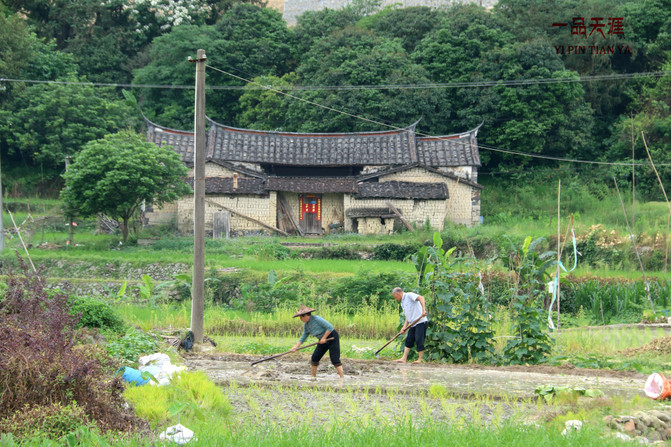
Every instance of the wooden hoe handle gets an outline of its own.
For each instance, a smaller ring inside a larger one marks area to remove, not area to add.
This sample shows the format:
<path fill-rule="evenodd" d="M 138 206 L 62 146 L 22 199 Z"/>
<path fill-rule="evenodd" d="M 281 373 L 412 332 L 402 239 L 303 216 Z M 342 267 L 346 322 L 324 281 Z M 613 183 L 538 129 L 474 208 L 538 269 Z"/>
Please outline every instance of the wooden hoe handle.
<path fill-rule="evenodd" d="M 399 332 L 383 346 L 377 351 L 373 354 L 377 356 L 380 352 L 402 334 L 402 332 Z M 424 316 L 420 316 L 420 317 L 412 322 L 408 327 L 409 328 L 413 326 L 421 320 Z"/>
<path fill-rule="evenodd" d="M 285 352 L 268 357 L 251 363 L 252 366 L 259 363 L 283 356 L 290 353 L 295 352 L 290 350 Z M 314 342 L 316 343 L 309 344 L 298 348 L 297 351 L 300 350 L 319 344 L 319 342 Z M 329 338 L 325 341 L 329 341 L 333 340 L 333 338 Z"/>

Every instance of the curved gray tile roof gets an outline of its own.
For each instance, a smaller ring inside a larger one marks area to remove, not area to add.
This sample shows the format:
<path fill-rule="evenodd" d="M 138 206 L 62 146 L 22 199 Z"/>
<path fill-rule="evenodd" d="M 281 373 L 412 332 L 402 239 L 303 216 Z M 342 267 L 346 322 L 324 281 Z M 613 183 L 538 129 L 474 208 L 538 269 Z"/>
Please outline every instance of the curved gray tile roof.
<path fill-rule="evenodd" d="M 154 124 L 147 120 L 148 130 L 147 129 L 148 140 L 160 146 L 172 146 L 175 151 L 181 156 L 183 162 L 188 163 L 193 163 L 194 159 L 194 136 L 193 132 L 170 129 Z"/>
<path fill-rule="evenodd" d="M 331 177 L 317 178 L 272 177 L 267 177 L 266 186 L 268 190 L 292 192 L 320 194 L 331 193 L 353 193 L 357 191 L 357 185 L 354 178 L 335 178 Z"/>
<path fill-rule="evenodd" d="M 268 191 L 265 187 L 263 179 L 253 178 L 237 178 L 237 186 L 232 178 L 210 177 L 205 179 L 205 194 L 241 194 L 264 195 L 268 195 Z M 185 179 L 186 183 L 193 188 L 194 182 L 193 176 Z"/>
<path fill-rule="evenodd" d="M 358 185 L 358 192 L 354 197 L 358 199 L 384 198 L 395 199 L 413 199 L 436 200 L 443 200 L 449 197 L 447 187 L 445 183 L 424 183 L 393 181 L 385 182 L 363 182 Z"/>
<path fill-rule="evenodd" d="M 477 128 L 464 133 L 433 137 L 420 137 L 415 134 L 415 124 L 399 130 L 351 133 L 302 133 L 259 131 L 226 126 L 210 120 L 207 147 L 209 160 L 235 162 L 271 164 L 291 166 L 321 166 L 325 167 L 374 165 L 379 166 L 396 166 L 416 163 L 423 166 L 434 167 L 481 166 L 477 143 Z M 194 132 L 166 128 L 147 120 L 149 140 L 161 146 L 170 144 L 186 164 L 193 162 Z"/>
<path fill-rule="evenodd" d="M 424 166 L 437 167 L 480 166 L 481 164 L 477 147 L 476 132 L 469 132 L 464 134 L 458 135 L 431 137 L 419 137 L 417 140 L 417 148 L 419 163 Z"/>
<path fill-rule="evenodd" d="M 211 122 L 210 137 L 210 150 L 209 157 L 216 159 L 295 166 L 350 166 L 403 164 L 412 162 L 416 157 L 414 143 L 414 126 L 395 131 L 350 133 L 298 133 L 255 131 L 235 128 Z"/>

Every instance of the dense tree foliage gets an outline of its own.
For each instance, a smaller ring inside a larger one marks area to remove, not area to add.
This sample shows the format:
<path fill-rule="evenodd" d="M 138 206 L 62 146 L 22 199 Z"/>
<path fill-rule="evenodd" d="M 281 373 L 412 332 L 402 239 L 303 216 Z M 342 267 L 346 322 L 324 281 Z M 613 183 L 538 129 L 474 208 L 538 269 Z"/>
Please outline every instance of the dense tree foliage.
<path fill-rule="evenodd" d="M 205 48 L 209 65 L 247 79 L 262 75 L 283 75 L 289 68 L 291 34 L 278 12 L 240 3 L 222 16 L 217 25 L 182 25 L 155 39 L 151 47 L 147 64 L 136 72 L 134 83 L 160 85 L 194 85 L 195 75 L 194 65 L 188 62 L 187 56 L 195 56 L 196 49 Z M 193 118 L 193 91 L 186 89 L 151 89 L 141 89 L 140 96 L 143 108 L 148 117 L 168 126 L 182 128 L 192 126 Z M 219 89 L 207 93 L 207 113 L 214 119 L 229 123 L 233 122 L 240 109 L 238 100 L 243 91 Z M 242 81 L 214 70 L 207 70 L 207 85 L 240 88 L 246 84 Z"/>
<path fill-rule="evenodd" d="M 64 175 L 66 185 L 61 194 L 67 213 L 73 216 L 92 216 L 101 213 L 122 221 L 123 242 L 127 242 L 130 219 L 139 208 L 143 201 L 159 206 L 167 202 L 171 202 L 191 191 L 183 179 L 187 171 L 179 156 L 169 147 L 159 147 L 148 141 L 141 135 L 126 130 L 88 143 Z"/>
<path fill-rule="evenodd" d="M 491 11 L 471 3 L 436 10 L 428 7 L 379 7 L 380 1 L 356 1 L 341 10 L 326 9 L 302 14 L 294 28 L 288 28 L 278 12 L 258 6 L 258 0 L 143 0 L 73 1 L 0 0 L 0 76 L 21 79 L 134 83 L 142 112 L 155 122 L 178 129 L 192 127 L 194 66 L 186 60 L 202 47 L 207 53 L 207 115 L 220 122 L 259 129 L 295 131 L 357 131 L 409 125 L 420 119 L 419 131 L 435 135 L 459 132 L 484 123 L 479 134 L 485 171 L 515 170 L 522 166 L 555 166 L 555 162 L 487 151 L 487 146 L 554 157 L 622 161 L 631 159 L 631 129 L 648 134 L 653 159 L 666 160 L 670 143 L 668 119 L 668 76 L 586 80 L 582 78 L 668 70 L 671 62 L 671 5 L 668 0 L 550 0 L 500 0 Z M 87 141 L 128 126 L 138 112 L 123 102 L 119 91 L 90 86 L 49 84 L 38 85 L 15 82 L 0 84 L 0 150 L 13 162 L 55 167 L 66 154 L 76 154 Z M 636 142 L 635 158 L 648 158 L 639 138 Z M 249 80 L 278 89 L 265 91 L 244 81 Z M 653 180 L 644 190 L 658 198 Z M 603 17 L 603 29 L 594 27 L 594 17 Z M 617 176 L 626 185 L 628 173 L 623 168 Z M 661 176 L 669 176 L 667 167 L 660 168 Z M 340 113 L 310 103 L 346 112 Z"/>
<path fill-rule="evenodd" d="M 36 79 L 56 82 L 52 84 L 15 82 L 8 84 L 6 92 L 0 92 L 1 103 L 0 114 L 0 149 L 8 158 L 6 166 L 11 167 L 13 161 L 42 168 L 45 179 L 54 178 L 62 170 L 66 156 L 76 154 L 89 141 L 127 127 L 131 116 L 131 108 L 111 89 L 102 89 L 79 83 L 86 80 L 77 74 L 78 67 L 72 55 L 57 50 L 53 41 L 45 44 L 13 18 L 1 19 L 8 23 L 8 28 L 0 27 L 0 32 L 16 32 L 14 38 L 8 39 L 14 46 L 0 46 L 7 57 L 5 61 L 7 73 L 18 79 Z"/>

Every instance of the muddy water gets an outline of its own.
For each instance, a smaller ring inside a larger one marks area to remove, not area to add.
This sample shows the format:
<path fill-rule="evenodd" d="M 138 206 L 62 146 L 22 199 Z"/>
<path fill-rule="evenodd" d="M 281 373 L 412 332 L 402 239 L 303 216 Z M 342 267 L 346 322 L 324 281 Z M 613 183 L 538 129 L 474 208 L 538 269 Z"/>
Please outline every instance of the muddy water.
<path fill-rule="evenodd" d="M 521 399 L 534 397 L 534 389 L 543 385 L 566 386 L 574 388 L 598 388 L 609 397 L 617 396 L 624 399 L 645 395 L 642 390 L 646 377 L 642 374 L 611 371 L 551 368 L 545 367 L 491 368 L 450 365 L 420 364 L 399 364 L 387 361 L 347 360 L 344 364 L 345 380 L 340 380 L 331 365 L 323 361 L 318 371 L 316 382 L 310 375 L 308 358 L 296 355 L 258 364 L 252 367 L 250 363 L 261 358 L 257 356 L 233 355 L 190 355 L 185 360 L 190 369 L 204 371 L 215 383 L 226 384 L 233 382 L 243 385 L 279 384 L 284 387 L 309 387 L 313 388 L 334 387 L 389 391 L 393 393 L 427 393 L 433 385 L 438 385 L 452 395 L 482 395 Z"/>

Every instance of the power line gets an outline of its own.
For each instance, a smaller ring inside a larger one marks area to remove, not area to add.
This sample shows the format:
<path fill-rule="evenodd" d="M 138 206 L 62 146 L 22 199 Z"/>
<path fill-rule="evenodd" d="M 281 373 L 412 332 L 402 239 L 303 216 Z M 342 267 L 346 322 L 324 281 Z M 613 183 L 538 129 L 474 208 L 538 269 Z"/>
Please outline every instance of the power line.
<path fill-rule="evenodd" d="M 254 81 L 243 78 L 239 76 L 217 68 L 207 64 L 206 67 L 251 84 L 306 103 L 321 108 L 364 121 L 399 131 L 408 132 L 406 128 L 388 124 L 327 106 L 287 93 L 278 90 L 273 87 L 263 85 Z M 478 144 L 478 147 L 496 152 L 505 153 L 513 155 L 571 163 L 577 163 L 614 166 L 632 166 L 631 162 L 606 162 L 587 160 L 571 159 L 527 153 L 498 148 L 487 145 Z M 435 138 L 441 138 L 436 136 L 416 131 L 414 133 L 421 136 Z M 647 163 L 634 163 L 638 166 L 647 166 Z M 671 166 L 671 164 L 658 164 L 658 166 Z M 453 142 L 456 144 L 465 144 L 458 142 Z"/>
<path fill-rule="evenodd" d="M 373 124 L 400 131 L 407 131 L 407 129 L 364 117 L 327 106 L 287 93 L 281 90 L 327 90 L 402 89 L 457 88 L 464 88 L 502 86 L 519 86 L 558 83 L 599 81 L 640 78 L 654 78 L 670 76 L 671 72 L 649 72 L 586 76 L 578 78 L 554 78 L 499 81 L 485 81 L 426 84 L 397 84 L 350 86 L 283 86 L 271 87 L 242 77 L 212 66 L 208 64 L 206 67 L 249 84 L 244 86 L 207 86 L 211 90 L 239 90 L 244 89 L 267 90 L 340 114 Z M 184 89 L 194 89 L 194 85 L 140 84 L 108 83 L 72 81 L 55 81 L 0 78 L 0 82 L 20 82 L 38 84 L 76 85 L 98 87 L 129 88 Z M 513 151 L 479 143 L 479 147 L 487 150 L 519 156 L 563 162 L 616 166 L 632 166 L 632 163 L 616 162 L 606 162 L 589 160 L 571 159 Z M 432 135 L 415 131 L 417 135 L 428 137 L 438 138 Z M 636 166 L 647 166 L 649 163 L 635 163 Z M 671 166 L 668 162 L 657 165 L 666 167 Z"/>
<path fill-rule="evenodd" d="M 246 79 L 220 69 L 207 65 L 206 67 L 243 81 L 283 95 L 306 103 L 318 107 L 344 115 L 357 119 L 371 123 L 395 129 L 402 129 L 397 127 L 356 115 L 330 107 L 287 93 L 279 91 L 272 87 L 266 86 L 251 80 Z"/>
<path fill-rule="evenodd" d="M 478 147 L 486 149 L 495 152 L 505 153 L 514 155 L 557 161 L 563 162 L 588 164 L 612 166 L 632 166 L 632 164 L 636 166 L 649 166 L 649 163 L 614 162 L 610 162 L 587 160 L 563 158 L 558 157 L 527 153 L 503 149 L 478 143 Z M 665 164 L 656 164 L 660 166 L 671 166 L 671 164 L 667 163 Z"/>
<path fill-rule="evenodd" d="M 354 85 L 308 85 L 278 86 L 272 87 L 279 91 L 322 91 L 345 90 L 408 90 L 491 87 L 500 86 L 523 86 L 548 84 L 622 80 L 666 77 L 671 75 L 671 71 L 660 71 L 656 72 L 645 72 L 614 74 L 590 75 L 586 76 L 508 80 L 491 80 L 437 83 L 406 84 Z M 37 84 L 78 85 L 98 87 L 127 88 L 172 89 L 194 89 L 194 85 L 150 84 L 104 83 L 98 82 L 64 81 L 0 78 L 0 82 L 19 82 Z M 212 85 L 205 87 L 209 90 L 265 90 L 269 87 L 261 84 L 257 84 L 252 87 L 243 85 Z M 231 76 L 237 76 L 208 65 L 207 67 Z M 241 77 L 237 78 L 246 82 L 251 82 Z"/>

